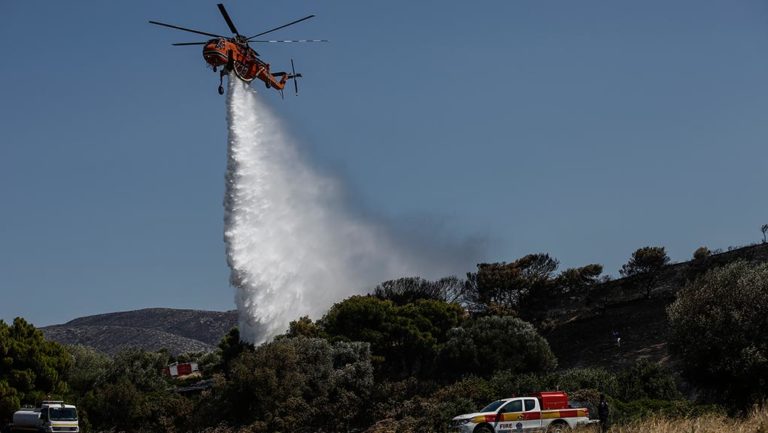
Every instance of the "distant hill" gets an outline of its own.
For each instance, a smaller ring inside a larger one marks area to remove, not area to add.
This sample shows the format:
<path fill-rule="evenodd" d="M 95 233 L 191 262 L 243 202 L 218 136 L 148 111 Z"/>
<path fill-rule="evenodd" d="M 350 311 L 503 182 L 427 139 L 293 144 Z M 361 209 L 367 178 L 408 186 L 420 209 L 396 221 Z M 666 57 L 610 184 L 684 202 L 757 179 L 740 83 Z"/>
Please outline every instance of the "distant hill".
<path fill-rule="evenodd" d="M 78 318 L 63 324 L 41 328 L 47 339 L 64 344 L 82 344 L 112 355 L 126 348 L 139 348 L 153 351 L 165 348 L 174 354 L 189 352 L 214 350 L 221 339 L 231 328 L 237 325 L 237 311 L 224 312 L 159 308 L 138 310 L 103 314 Z"/>

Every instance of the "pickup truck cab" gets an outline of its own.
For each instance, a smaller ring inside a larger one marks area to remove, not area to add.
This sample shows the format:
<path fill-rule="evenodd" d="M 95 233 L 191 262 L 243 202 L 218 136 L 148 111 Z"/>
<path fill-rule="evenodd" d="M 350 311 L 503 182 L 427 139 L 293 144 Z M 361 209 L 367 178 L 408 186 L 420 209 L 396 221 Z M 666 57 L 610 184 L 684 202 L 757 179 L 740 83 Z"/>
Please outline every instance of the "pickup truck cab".
<path fill-rule="evenodd" d="M 563 433 L 579 426 L 594 423 L 589 418 L 589 410 L 585 408 L 572 408 L 568 402 L 567 394 L 563 392 L 544 392 L 528 397 L 517 397 L 498 400 L 491 403 L 476 413 L 465 414 L 454 417 L 449 430 L 454 433 L 497 433 L 536 432 Z"/>

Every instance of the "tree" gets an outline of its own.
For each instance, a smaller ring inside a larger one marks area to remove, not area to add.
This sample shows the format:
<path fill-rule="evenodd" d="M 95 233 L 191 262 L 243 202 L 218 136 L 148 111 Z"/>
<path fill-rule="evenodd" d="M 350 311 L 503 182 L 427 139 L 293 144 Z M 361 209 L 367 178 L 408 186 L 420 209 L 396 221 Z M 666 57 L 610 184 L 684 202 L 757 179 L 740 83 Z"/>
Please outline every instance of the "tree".
<path fill-rule="evenodd" d="M 229 371 L 229 363 L 241 353 L 249 349 L 253 349 L 253 345 L 242 341 L 240 337 L 239 329 L 237 327 L 233 327 L 221 340 L 218 346 L 221 351 L 221 361 L 222 367 L 225 372 Z"/>
<path fill-rule="evenodd" d="M 598 264 L 591 264 L 578 268 L 569 268 L 556 275 L 555 274 L 560 262 L 548 254 L 540 253 L 524 256 L 510 263 L 482 263 L 477 265 L 477 273 L 467 273 L 464 292 L 465 303 L 471 311 L 497 315 L 514 315 L 534 323 L 539 323 L 545 314 L 553 298 L 567 294 L 587 290 L 603 281 L 600 277 L 603 267 Z"/>
<path fill-rule="evenodd" d="M 111 366 L 112 360 L 106 355 L 90 347 L 81 345 L 72 345 L 66 347 L 73 361 L 73 365 L 67 377 L 67 381 L 72 391 L 80 395 L 84 395 L 85 393 L 93 388 L 105 378 L 108 370 Z"/>
<path fill-rule="evenodd" d="M 319 338 L 325 336 L 320 326 L 314 322 L 307 316 L 302 316 L 297 320 L 289 322 L 289 329 L 286 336 L 290 338 L 298 337 Z"/>
<path fill-rule="evenodd" d="M 120 352 L 116 355 L 105 375 L 104 383 L 116 383 L 121 379 L 126 379 L 131 383 L 139 390 L 143 392 L 161 391 L 167 389 L 167 382 L 162 372 L 164 368 L 168 366 L 170 356 L 167 351 L 149 352 L 144 350 L 134 349 L 128 349 Z"/>
<path fill-rule="evenodd" d="M 763 243 L 766 243 L 766 235 L 768 232 L 768 224 L 764 224 L 761 228 L 761 230 L 763 234 Z"/>
<path fill-rule="evenodd" d="M 0 422 L 9 421 L 13 412 L 19 408 L 20 404 L 33 404 L 42 400 L 50 394 L 61 397 L 69 390 L 64 379 L 72 365 L 72 361 L 64 347 L 54 342 L 47 341 L 40 330 L 19 317 L 9 326 L 0 319 Z"/>
<path fill-rule="evenodd" d="M 657 271 L 669 263 L 670 259 L 667 254 L 664 247 L 653 247 L 650 246 L 637 249 L 632 255 L 628 263 L 621 267 L 620 274 L 625 277 L 641 274 L 645 274 Z"/>
<path fill-rule="evenodd" d="M 332 344 L 324 339 L 298 337 L 294 338 L 283 338 L 242 353 L 231 363 L 230 380 L 220 386 L 215 394 L 219 396 L 220 417 L 240 425 L 250 425 L 249 431 L 261 432 L 288 431 L 304 432 L 327 431 L 348 431 L 364 408 L 373 387 L 373 372 L 369 347 L 366 343 L 339 342 Z"/>
<path fill-rule="evenodd" d="M 563 271 L 558 275 L 555 281 L 559 294 L 577 293 L 589 289 L 597 284 L 601 281 L 600 276 L 604 268 L 599 264 L 591 264 L 578 268 L 570 268 Z"/>
<path fill-rule="evenodd" d="M 744 407 L 768 397 L 768 325 L 768 264 L 753 265 L 743 261 L 739 261 L 709 271 L 681 290 L 676 301 L 667 310 L 671 324 L 670 348 L 682 361 L 684 375 L 692 382 L 708 391 L 712 399 L 726 404 Z"/>
<path fill-rule="evenodd" d="M 402 306 L 395 305 L 392 301 L 379 299 L 373 296 L 353 296 L 333 306 L 320 321 L 323 330 L 331 341 L 361 341 L 370 343 L 377 372 L 380 376 L 392 378 L 402 378 L 414 375 L 428 376 L 434 373 L 432 365 L 436 358 L 440 345 L 446 341 L 448 331 L 461 323 L 464 313 L 459 305 L 432 299 L 420 299 Z"/>
<path fill-rule="evenodd" d="M 165 351 L 154 352 L 132 349 L 128 349 L 117 354 L 95 386 L 78 401 L 79 406 L 88 416 L 88 420 L 96 430 L 110 430 L 131 432 L 154 431 L 168 431 L 173 424 L 182 429 L 192 411 L 192 403 L 172 391 L 172 387 L 162 373 L 169 360 L 169 354 Z"/>
<path fill-rule="evenodd" d="M 657 282 L 658 272 L 669 263 L 670 259 L 667 254 L 664 247 L 653 247 L 649 246 L 640 248 L 633 253 L 628 263 L 621 267 L 620 274 L 625 277 L 638 276 L 641 283 L 645 288 L 647 298 L 650 298 L 652 290 Z"/>
<path fill-rule="evenodd" d="M 418 277 L 410 277 L 387 281 L 380 284 L 375 288 L 373 294 L 379 298 L 393 301 L 396 305 L 404 305 L 415 301 L 419 299 L 429 299 L 442 301 L 452 303 L 462 301 L 463 295 L 464 283 L 456 277 L 452 276 L 433 281 L 426 280 Z"/>
<path fill-rule="evenodd" d="M 455 376 L 474 374 L 484 377 L 489 377 L 499 370 L 509 370 L 513 373 L 545 372 L 555 369 L 557 361 L 546 340 L 538 334 L 532 325 L 517 318 L 508 316 L 486 316 L 473 321 L 467 326 L 453 329 L 448 333 L 449 338 L 441 353 L 441 359 L 447 374 Z"/>
<path fill-rule="evenodd" d="M 693 256 L 693 260 L 702 260 L 708 257 L 712 254 L 710 250 L 705 246 L 701 246 L 694 251 Z"/>
<path fill-rule="evenodd" d="M 559 262 L 547 254 L 540 253 L 527 255 L 511 263 L 482 263 L 477 265 L 477 273 L 467 275 L 467 292 L 477 305 L 483 305 L 485 309 L 495 313 L 506 314 L 517 314 L 526 317 L 532 317 L 544 306 L 539 302 L 552 294 L 552 283 L 553 273 L 557 269 Z"/>

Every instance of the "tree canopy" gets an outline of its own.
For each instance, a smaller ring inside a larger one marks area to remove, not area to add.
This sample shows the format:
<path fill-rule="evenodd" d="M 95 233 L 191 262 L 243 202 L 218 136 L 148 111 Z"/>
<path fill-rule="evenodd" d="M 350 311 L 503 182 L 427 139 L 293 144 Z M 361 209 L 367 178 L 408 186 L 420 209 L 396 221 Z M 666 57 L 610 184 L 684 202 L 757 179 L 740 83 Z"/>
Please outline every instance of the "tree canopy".
<path fill-rule="evenodd" d="M 627 263 L 623 265 L 620 271 L 621 275 L 626 277 L 641 274 L 645 274 L 657 271 L 669 263 L 670 259 L 666 252 L 665 247 L 653 246 L 648 246 L 637 249 L 632 255 Z"/>
<path fill-rule="evenodd" d="M 346 431 L 350 423 L 361 413 L 373 386 L 373 371 L 368 343 L 337 342 L 332 344 L 324 339 L 299 337 L 280 339 L 243 352 L 232 361 L 229 374 L 230 380 L 219 385 L 216 390 L 217 400 L 212 402 L 219 417 L 238 425 L 250 425 L 249 431 L 260 432 L 291 431 L 309 432 L 322 431 Z"/>
<path fill-rule="evenodd" d="M 72 360 L 65 348 L 57 343 L 45 340 L 42 332 L 21 318 L 16 318 L 10 326 L 0 319 L 0 422 L 9 420 L 13 412 L 19 408 L 21 404 L 34 404 L 44 399 L 49 395 L 62 396 L 68 391 L 66 376 L 72 365 Z"/>
<path fill-rule="evenodd" d="M 445 372 L 469 373 L 487 377 L 499 370 L 507 370 L 517 373 L 544 372 L 554 369 L 558 363 L 547 341 L 539 335 L 531 324 L 514 317 L 488 316 L 473 321 L 466 327 L 452 329 L 441 355 Z"/>
<path fill-rule="evenodd" d="M 459 302 L 463 299 L 464 282 L 460 280 L 456 277 L 452 276 L 433 281 L 417 277 L 408 277 L 384 282 L 375 287 L 373 295 L 381 299 L 391 300 L 397 305 L 404 305 L 420 299 L 429 299 L 448 302 L 449 303 Z"/>
<path fill-rule="evenodd" d="M 446 341 L 449 330 L 459 325 L 463 319 L 464 311 L 459 305 L 432 299 L 422 299 L 400 306 L 391 301 L 372 296 L 353 296 L 333 306 L 320 321 L 324 333 L 333 341 L 364 341 L 369 343 L 378 374 L 390 377 L 406 377 L 412 375 L 429 375 L 439 350 L 439 346 Z"/>
<path fill-rule="evenodd" d="M 475 310 L 501 315 L 516 315 L 526 320 L 536 322 L 547 308 L 550 300 L 555 297 L 568 293 L 573 293 L 589 289 L 599 282 L 603 267 L 598 264 L 591 264 L 583 267 L 567 269 L 559 274 L 554 274 L 560 263 L 548 254 L 539 253 L 527 255 L 510 263 L 482 263 L 477 265 L 477 272 L 468 274 L 463 297 L 467 300 L 466 304 Z"/>
<path fill-rule="evenodd" d="M 768 397 L 768 302 L 768 264 L 753 265 L 742 260 L 707 272 L 681 290 L 676 301 L 667 308 L 671 326 L 670 346 L 673 352 L 681 358 L 685 376 L 699 386 L 710 391 L 714 399 L 727 403 L 739 404 L 743 406 L 755 401 L 761 401 Z"/>

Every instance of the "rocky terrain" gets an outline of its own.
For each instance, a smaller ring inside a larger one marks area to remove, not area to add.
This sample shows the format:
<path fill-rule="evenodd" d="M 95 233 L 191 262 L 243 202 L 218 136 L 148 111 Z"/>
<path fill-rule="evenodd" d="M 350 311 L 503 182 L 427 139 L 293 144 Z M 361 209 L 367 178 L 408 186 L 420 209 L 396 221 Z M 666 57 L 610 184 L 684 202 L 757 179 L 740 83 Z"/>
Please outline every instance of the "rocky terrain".
<path fill-rule="evenodd" d="M 64 344 L 82 344 L 113 355 L 123 349 L 134 347 L 152 351 L 165 348 L 174 354 L 214 350 L 221 339 L 231 328 L 237 325 L 237 311 L 224 312 L 157 308 L 103 314 L 78 318 L 61 325 L 55 325 L 42 328 L 46 338 Z"/>

